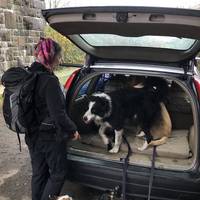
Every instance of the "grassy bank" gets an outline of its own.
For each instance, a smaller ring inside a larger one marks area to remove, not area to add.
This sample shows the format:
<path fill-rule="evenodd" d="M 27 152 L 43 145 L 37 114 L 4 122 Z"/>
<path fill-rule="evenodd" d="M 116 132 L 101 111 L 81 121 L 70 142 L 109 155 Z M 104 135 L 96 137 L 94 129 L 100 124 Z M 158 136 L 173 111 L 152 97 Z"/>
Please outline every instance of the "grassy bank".
<path fill-rule="evenodd" d="M 2 93 L 1 95 L 0 93 L 0 107 L 2 107 L 3 97 Z"/>
<path fill-rule="evenodd" d="M 67 79 L 72 73 L 72 72 L 76 70 L 78 68 L 72 67 L 64 67 L 60 68 L 60 69 L 55 71 L 56 76 L 59 78 L 60 83 L 64 85 Z"/>

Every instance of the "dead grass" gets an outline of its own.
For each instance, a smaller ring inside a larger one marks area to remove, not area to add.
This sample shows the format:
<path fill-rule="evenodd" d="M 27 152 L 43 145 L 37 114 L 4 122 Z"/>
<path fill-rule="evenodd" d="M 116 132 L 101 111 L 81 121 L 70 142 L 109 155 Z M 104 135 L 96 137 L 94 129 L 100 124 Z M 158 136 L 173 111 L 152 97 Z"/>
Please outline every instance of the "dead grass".
<path fill-rule="evenodd" d="M 56 76 L 58 77 L 61 84 L 64 85 L 67 79 L 73 72 L 74 71 L 78 68 L 72 67 L 63 67 L 60 69 L 55 71 Z"/>
<path fill-rule="evenodd" d="M 0 109 L 2 107 L 3 99 L 3 95 L 1 93 L 0 95 Z"/>

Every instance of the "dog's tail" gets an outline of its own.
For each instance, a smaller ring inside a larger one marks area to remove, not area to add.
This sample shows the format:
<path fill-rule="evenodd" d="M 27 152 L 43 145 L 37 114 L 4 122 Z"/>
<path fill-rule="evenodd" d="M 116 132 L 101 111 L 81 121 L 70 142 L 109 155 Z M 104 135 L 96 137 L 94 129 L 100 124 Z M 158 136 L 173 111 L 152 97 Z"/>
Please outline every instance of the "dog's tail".
<path fill-rule="evenodd" d="M 151 88 L 153 90 L 157 97 L 160 102 L 165 102 L 169 92 L 169 87 L 167 81 L 165 79 L 156 77 L 152 77 L 147 79 L 147 86 Z"/>
<path fill-rule="evenodd" d="M 156 140 L 152 140 L 149 144 L 148 146 L 158 146 L 166 143 L 166 142 L 168 138 L 169 137 L 164 136 L 160 139 Z"/>

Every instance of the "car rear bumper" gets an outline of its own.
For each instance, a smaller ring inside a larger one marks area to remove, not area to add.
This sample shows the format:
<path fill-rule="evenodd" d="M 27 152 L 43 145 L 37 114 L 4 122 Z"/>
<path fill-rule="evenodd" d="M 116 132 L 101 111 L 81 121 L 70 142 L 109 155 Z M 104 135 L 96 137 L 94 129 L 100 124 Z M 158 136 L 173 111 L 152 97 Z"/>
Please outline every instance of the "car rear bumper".
<path fill-rule="evenodd" d="M 123 163 L 121 162 L 111 161 L 82 155 L 79 153 L 73 153 L 73 151 L 70 151 L 67 156 L 70 174 L 69 175 L 70 179 L 86 186 L 102 190 L 106 190 L 114 188 L 114 187 L 122 184 Z M 167 170 L 155 169 L 155 171 L 152 189 L 152 199 L 167 200 L 183 199 L 184 200 L 196 200 L 200 199 L 200 184 L 195 178 L 187 172 L 175 172 Z M 127 172 L 127 192 L 128 196 L 133 197 L 139 197 L 143 199 L 147 199 L 149 181 L 150 173 L 150 168 L 129 165 Z"/>

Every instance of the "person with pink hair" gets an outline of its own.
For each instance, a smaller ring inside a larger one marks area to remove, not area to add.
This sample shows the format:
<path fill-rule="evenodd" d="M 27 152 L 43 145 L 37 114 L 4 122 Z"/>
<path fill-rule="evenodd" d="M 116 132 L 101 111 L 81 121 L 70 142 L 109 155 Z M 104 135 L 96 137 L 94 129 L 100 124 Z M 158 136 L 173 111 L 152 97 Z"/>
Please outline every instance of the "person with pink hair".
<path fill-rule="evenodd" d="M 65 98 L 60 86 L 59 80 L 58 79 L 53 72 L 59 64 L 61 56 L 61 46 L 50 38 L 41 38 L 35 47 L 35 53 L 36 61 L 32 63 L 29 70 L 34 73 L 38 73 L 38 78 L 35 89 L 34 100 L 34 108 L 36 115 L 35 123 L 25 138 L 26 143 L 28 146 L 30 154 L 32 167 L 32 200 L 48 200 L 50 196 L 58 196 L 60 192 L 67 175 L 66 142 L 72 137 L 74 141 L 80 139 L 80 136 L 74 123 L 68 116 L 65 104 Z"/>

